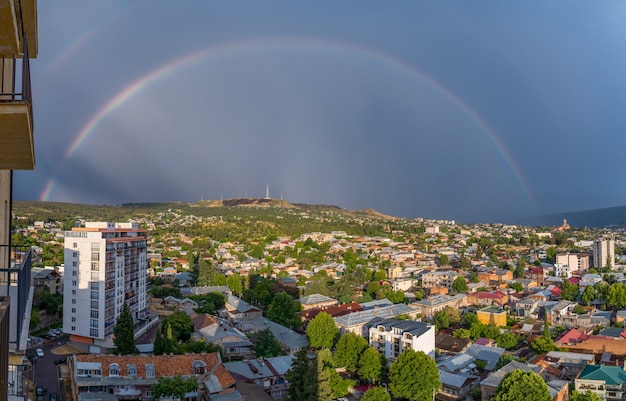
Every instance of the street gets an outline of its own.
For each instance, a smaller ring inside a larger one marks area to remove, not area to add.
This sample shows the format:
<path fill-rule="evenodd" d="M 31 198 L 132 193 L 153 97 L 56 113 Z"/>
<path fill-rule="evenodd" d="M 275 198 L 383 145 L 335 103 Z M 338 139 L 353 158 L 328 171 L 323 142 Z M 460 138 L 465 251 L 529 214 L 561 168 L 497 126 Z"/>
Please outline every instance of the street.
<path fill-rule="evenodd" d="M 31 383 L 34 375 L 34 387 L 40 385 L 44 387 L 45 391 L 43 400 L 48 401 L 51 393 L 55 393 L 59 395 L 59 401 L 65 401 L 65 390 L 61 386 L 62 382 L 59 373 L 59 366 L 54 364 L 54 360 L 64 358 L 64 355 L 57 355 L 53 354 L 52 350 L 57 347 L 58 341 L 63 343 L 67 340 L 62 339 L 63 335 L 58 338 L 46 343 L 34 345 L 32 348 L 29 348 L 26 354 L 33 360 L 32 367 L 28 374 L 28 379 Z M 39 359 L 36 355 L 36 348 L 41 348 L 44 353 L 44 357 Z"/>

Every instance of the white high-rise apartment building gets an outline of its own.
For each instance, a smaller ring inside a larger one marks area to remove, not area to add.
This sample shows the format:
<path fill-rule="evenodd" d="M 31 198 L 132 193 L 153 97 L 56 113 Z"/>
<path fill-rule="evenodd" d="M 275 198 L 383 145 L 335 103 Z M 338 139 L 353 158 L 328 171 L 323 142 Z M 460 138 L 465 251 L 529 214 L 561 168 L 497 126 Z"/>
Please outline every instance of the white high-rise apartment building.
<path fill-rule="evenodd" d="M 115 323 L 124 303 L 128 305 L 135 321 L 146 316 L 147 310 L 146 276 L 147 262 L 147 238 L 144 230 L 139 229 L 137 223 L 88 222 L 82 227 L 76 227 L 65 233 L 64 252 L 65 258 L 64 285 L 63 332 L 70 334 L 72 340 L 104 346 L 110 346 Z"/>
<path fill-rule="evenodd" d="M 614 247 L 615 243 L 613 239 L 598 239 L 594 241 L 592 249 L 593 257 L 593 264 L 594 268 L 602 268 L 608 266 L 608 262 L 610 261 L 610 267 L 614 267 L 615 253 Z"/>

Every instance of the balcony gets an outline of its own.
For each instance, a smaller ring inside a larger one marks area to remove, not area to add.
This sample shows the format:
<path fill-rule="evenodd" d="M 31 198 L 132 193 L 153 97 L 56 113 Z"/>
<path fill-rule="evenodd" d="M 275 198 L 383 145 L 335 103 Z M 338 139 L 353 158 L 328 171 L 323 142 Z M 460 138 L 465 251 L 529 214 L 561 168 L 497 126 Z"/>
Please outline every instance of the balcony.
<path fill-rule="evenodd" d="M 16 169 L 33 170 L 35 163 L 33 137 L 32 101 L 31 93 L 29 59 L 35 57 L 37 53 L 37 27 L 36 0 L 11 0 L 0 2 L 0 169 Z"/>

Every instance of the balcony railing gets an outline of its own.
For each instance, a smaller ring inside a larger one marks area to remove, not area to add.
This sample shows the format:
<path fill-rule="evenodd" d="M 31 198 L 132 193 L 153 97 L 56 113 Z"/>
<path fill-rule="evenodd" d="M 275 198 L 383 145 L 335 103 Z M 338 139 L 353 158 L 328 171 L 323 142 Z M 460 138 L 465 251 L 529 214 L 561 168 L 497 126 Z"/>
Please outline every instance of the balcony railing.
<path fill-rule="evenodd" d="M 0 66 L 1 69 L 0 74 L 0 102 L 24 102 L 28 104 L 32 116 L 32 98 L 29 56 L 27 38 L 25 34 L 23 40 L 22 58 L 18 58 L 14 55 L 9 57 L 0 56 L 2 62 Z M 17 71 L 21 71 L 21 80 L 16 79 Z"/>

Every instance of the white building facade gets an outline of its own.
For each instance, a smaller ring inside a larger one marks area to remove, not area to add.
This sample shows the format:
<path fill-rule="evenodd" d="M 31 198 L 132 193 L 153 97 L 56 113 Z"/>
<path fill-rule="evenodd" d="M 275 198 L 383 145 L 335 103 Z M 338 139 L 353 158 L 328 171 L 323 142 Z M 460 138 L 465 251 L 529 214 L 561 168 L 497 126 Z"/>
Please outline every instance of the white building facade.
<path fill-rule="evenodd" d="M 394 360 L 405 350 L 410 349 L 423 352 L 427 355 L 434 359 L 435 357 L 435 327 L 426 323 L 409 320 L 386 319 L 369 327 L 369 341 L 370 345 L 380 352 L 384 352 L 385 357 L 389 360 Z"/>
<path fill-rule="evenodd" d="M 65 259 L 63 332 L 70 334 L 71 338 L 94 344 L 107 346 L 110 342 L 116 320 L 125 302 L 130 308 L 134 321 L 144 318 L 147 313 L 146 274 L 147 264 L 147 238 L 144 230 L 139 229 L 137 223 L 87 222 L 84 227 L 76 227 L 65 233 L 64 251 Z"/>

